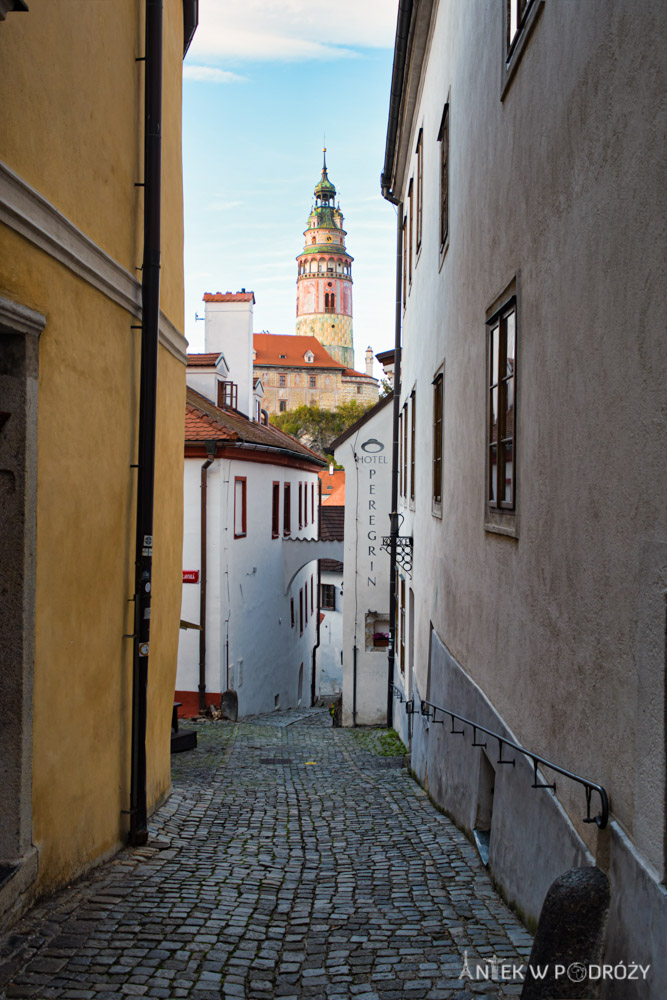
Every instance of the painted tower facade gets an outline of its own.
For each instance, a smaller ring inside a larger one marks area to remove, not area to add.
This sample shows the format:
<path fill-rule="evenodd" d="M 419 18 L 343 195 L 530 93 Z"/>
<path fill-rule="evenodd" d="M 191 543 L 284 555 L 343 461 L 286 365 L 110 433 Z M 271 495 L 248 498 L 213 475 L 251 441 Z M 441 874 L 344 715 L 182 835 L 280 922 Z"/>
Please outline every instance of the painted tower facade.
<path fill-rule="evenodd" d="M 315 202 L 308 220 L 304 248 L 298 258 L 296 335 L 315 336 L 335 360 L 350 368 L 354 368 L 351 256 L 346 252 L 343 216 L 335 200 L 336 188 L 328 178 L 325 149 L 321 178 L 314 191 Z"/>

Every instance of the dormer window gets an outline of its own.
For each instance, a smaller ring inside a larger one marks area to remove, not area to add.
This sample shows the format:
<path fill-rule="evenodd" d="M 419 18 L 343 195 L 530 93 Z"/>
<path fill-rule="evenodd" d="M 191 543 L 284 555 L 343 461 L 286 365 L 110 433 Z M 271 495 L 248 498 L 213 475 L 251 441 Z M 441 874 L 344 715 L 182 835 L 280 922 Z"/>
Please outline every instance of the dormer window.
<path fill-rule="evenodd" d="M 310 364 L 314 362 L 314 354 L 310 351 L 309 351 L 305 353 L 304 358 L 306 362 Z"/>
<path fill-rule="evenodd" d="M 279 357 L 281 359 L 286 359 L 286 355 L 284 354 L 280 354 Z"/>

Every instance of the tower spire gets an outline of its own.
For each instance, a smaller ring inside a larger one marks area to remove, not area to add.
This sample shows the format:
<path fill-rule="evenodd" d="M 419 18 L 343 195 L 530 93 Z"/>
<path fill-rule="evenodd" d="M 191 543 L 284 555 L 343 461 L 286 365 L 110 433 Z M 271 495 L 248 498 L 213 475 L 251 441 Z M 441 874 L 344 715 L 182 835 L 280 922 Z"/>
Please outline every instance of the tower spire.
<path fill-rule="evenodd" d="M 335 360 L 350 368 L 354 367 L 352 319 L 352 279 L 351 272 L 352 258 L 346 248 L 342 213 L 336 205 L 336 189 L 328 176 L 326 160 L 326 144 L 324 144 L 322 173 L 313 193 L 315 197 L 304 236 L 306 241 L 298 259 L 296 334 L 307 336 L 315 336 Z"/>

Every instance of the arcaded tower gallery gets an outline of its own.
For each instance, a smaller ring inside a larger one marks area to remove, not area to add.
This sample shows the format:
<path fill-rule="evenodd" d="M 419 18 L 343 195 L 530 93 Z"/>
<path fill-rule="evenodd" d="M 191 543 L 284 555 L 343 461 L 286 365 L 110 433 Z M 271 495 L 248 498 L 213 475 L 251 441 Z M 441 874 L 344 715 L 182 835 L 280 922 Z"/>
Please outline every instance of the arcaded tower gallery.
<path fill-rule="evenodd" d="M 346 232 L 342 229 L 343 217 L 339 205 L 335 204 L 336 189 L 328 178 L 325 148 L 321 178 L 314 191 L 315 203 L 308 220 L 303 251 L 298 257 L 297 302 L 296 335 L 315 336 L 335 360 L 350 368 L 354 367 L 351 264 L 353 259 L 346 251 L 345 242 Z"/>

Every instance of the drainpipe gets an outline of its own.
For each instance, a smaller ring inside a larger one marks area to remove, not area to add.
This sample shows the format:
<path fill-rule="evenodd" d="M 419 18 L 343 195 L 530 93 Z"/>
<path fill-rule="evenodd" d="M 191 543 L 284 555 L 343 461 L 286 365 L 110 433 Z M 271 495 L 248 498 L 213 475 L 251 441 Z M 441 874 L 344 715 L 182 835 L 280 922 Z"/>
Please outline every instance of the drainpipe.
<path fill-rule="evenodd" d="M 390 528 L 390 593 L 389 616 L 390 643 L 388 655 L 387 694 L 387 727 L 393 727 L 393 688 L 395 665 L 396 611 L 396 556 L 398 529 L 398 454 L 399 446 L 398 437 L 401 384 L 401 310 L 403 205 L 399 202 L 397 208 L 397 224 L 396 293 L 394 365 L 392 450 L 392 474 Z"/>
<path fill-rule="evenodd" d="M 144 246 L 142 270 L 142 333 L 138 443 L 138 471 L 135 572 L 135 606 L 133 654 L 132 721 L 130 814 L 129 842 L 136 846 L 147 843 L 146 758 L 146 729 L 152 575 L 156 408 L 159 321 L 161 209 L 161 147 L 163 0 L 146 0 L 145 100 L 144 173 Z"/>
<path fill-rule="evenodd" d="M 321 564 L 319 558 L 317 561 L 317 593 L 316 626 L 316 642 L 313 648 L 312 661 L 311 694 L 311 707 L 314 706 L 316 699 L 316 659 L 317 651 L 320 646 L 321 638 Z M 321 540 L 321 507 L 322 485 L 321 479 L 318 474 L 318 540 Z"/>
<path fill-rule="evenodd" d="M 353 719 L 353 726 L 356 727 L 357 709 L 357 647 L 355 643 L 353 647 L 353 713 L 352 711 Z"/>
<path fill-rule="evenodd" d="M 199 713 L 204 715 L 206 708 L 206 596 L 207 574 L 207 471 L 213 462 L 216 454 L 207 447 L 209 458 L 201 465 L 201 503 L 200 526 L 200 613 L 199 652 Z"/>

